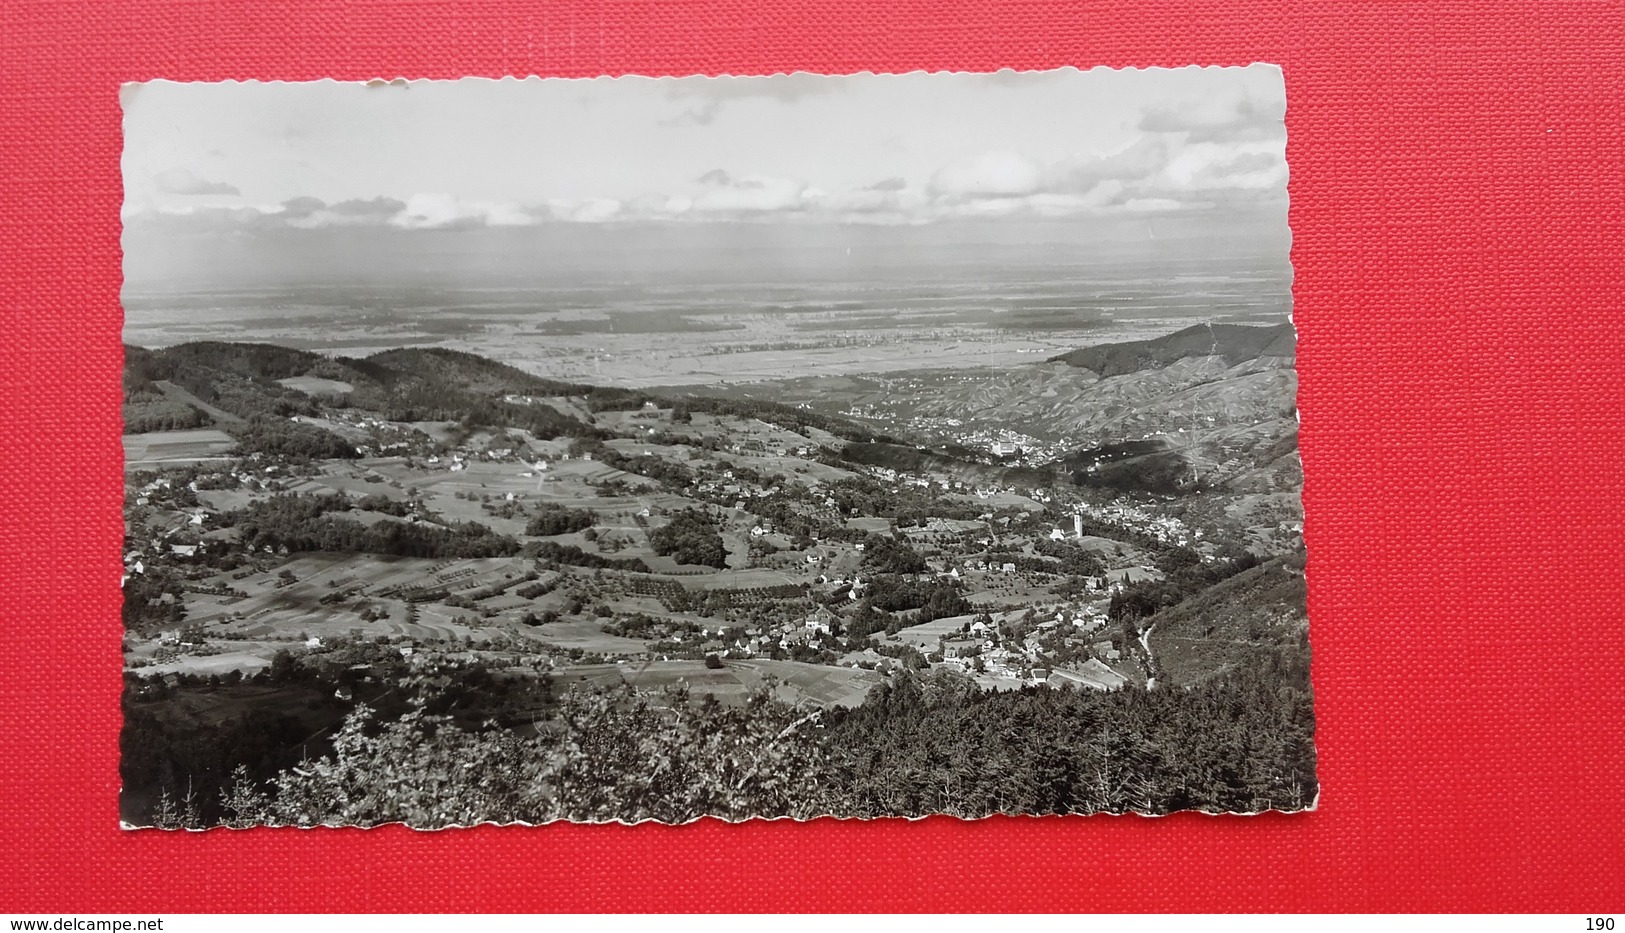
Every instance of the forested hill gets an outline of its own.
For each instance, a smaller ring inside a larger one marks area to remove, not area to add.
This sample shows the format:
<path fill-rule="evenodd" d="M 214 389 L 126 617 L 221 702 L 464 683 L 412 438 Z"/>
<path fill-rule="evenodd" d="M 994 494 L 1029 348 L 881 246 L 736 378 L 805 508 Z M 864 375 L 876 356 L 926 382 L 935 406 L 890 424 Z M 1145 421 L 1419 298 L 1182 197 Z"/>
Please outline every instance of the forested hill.
<path fill-rule="evenodd" d="M 1117 376 L 1162 367 L 1188 357 L 1219 356 L 1232 366 L 1262 357 L 1294 358 L 1295 352 L 1295 332 L 1291 323 L 1268 327 L 1225 324 L 1199 324 L 1158 338 L 1086 347 L 1052 358 L 1049 362 L 1062 362 L 1097 373 L 1103 377 Z"/>
<path fill-rule="evenodd" d="M 392 421 L 452 420 L 472 424 L 526 428 L 540 437 L 597 436 L 592 424 L 551 407 L 507 400 L 511 396 L 564 397 L 579 400 L 588 412 L 636 408 L 650 401 L 667 406 L 680 402 L 690 411 L 753 417 L 797 430 L 811 426 L 854 441 L 885 439 L 869 429 L 840 418 L 764 401 L 665 395 L 547 379 L 477 355 L 443 348 L 406 348 L 383 351 L 365 358 L 335 357 L 268 344 L 196 342 L 154 350 L 125 345 L 125 420 L 127 433 L 217 425 L 230 431 L 257 419 L 320 415 L 325 408 L 344 407 L 373 411 Z"/>
<path fill-rule="evenodd" d="M 369 397 L 378 393 L 404 395 L 420 389 L 445 394 L 449 401 L 463 396 L 488 397 L 509 394 L 622 397 L 630 398 L 638 393 L 546 379 L 473 354 L 441 348 L 409 348 L 384 351 L 366 358 L 334 357 L 269 344 L 212 342 L 195 342 L 154 350 L 126 345 L 126 386 L 161 381 L 179 383 L 202 397 L 211 384 L 237 387 L 275 408 L 275 400 L 292 391 L 275 384 L 280 380 L 307 377 L 343 382 Z M 246 410 L 233 412 L 246 417 L 255 413 L 253 403 L 238 401 Z"/>

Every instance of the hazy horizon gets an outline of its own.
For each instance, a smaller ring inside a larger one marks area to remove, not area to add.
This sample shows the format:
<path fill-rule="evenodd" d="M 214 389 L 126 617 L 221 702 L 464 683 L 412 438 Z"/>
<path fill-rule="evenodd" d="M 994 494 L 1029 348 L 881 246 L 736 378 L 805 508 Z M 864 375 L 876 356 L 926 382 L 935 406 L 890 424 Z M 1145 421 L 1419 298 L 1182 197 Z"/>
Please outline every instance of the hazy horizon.
<path fill-rule="evenodd" d="M 1277 67 L 723 78 L 183 84 L 160 82 L 125 87 L 125 341 L 150 347 L 195 340 L 250 340 L 347 355 L 400 346 L 442 346 L 478 353 L 545 375 L 626 383 L 759 381 L 814 368 L 837 373 L 1011 365 L 1093 343 L 1145 337 L 1201 322 L 1270 323 L 1285 320 L 1291 306 L 1283 79 Z"/>
<path fill-rule="evenodd" d="M 428 81 L 371 85 L 332 82 L 187 84 L 156 82 L 125 87 L 125 278 L 130 294 L 293 285 L 552 285 L 585 280 L 807 278 L 889 274 L 918 265 L 964 276 L 989 265 L 1116 263 L 1184 266 L 1233 258 L 1286 257 L 1285 85 L 1274 66 L 1246 67 L 963 74 Z"/>

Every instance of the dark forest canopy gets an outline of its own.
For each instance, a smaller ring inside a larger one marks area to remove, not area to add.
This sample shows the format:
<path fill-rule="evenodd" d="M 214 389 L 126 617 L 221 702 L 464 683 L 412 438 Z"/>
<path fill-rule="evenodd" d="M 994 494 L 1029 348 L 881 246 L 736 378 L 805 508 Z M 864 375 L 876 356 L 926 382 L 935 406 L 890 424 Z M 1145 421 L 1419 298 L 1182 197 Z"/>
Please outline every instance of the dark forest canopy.
<path fill-rule="evenodd" d="M 318 414 L 322 405 L 338 405 L 379 412 L 394 421 L 451 420 L 473 427 L 523 428 L 542 438 L 603 436 L 593 425 L 548 406 L 506 402 L 507 396 L 580 398 L 590 412 L 636 409 L 649 402 L 672 410 L 677 420 L 686 420 L 695 412 L 758 419 L 796 432 L 814 428 L 854 441 L 885 440 L 871 430 L 841 418 L 762 400 L 651 392 L 547 379 L 474 354 L 442 348 L 407 348 L 383 351 L 363 359 L 333 356 L 261 343 L 195 342 L 153 350 L 126 345 L 125 388 L 127 403 L 162 401 L 158 383 L 171 383 L 230 416 L 246 419 Z M 143 427 L 200 426 L 208 421 L 182 407 L 131 411 L 131 420 Z M 278 382 L 302 375 L 348 383 L 353 389 L 342 398 L 317 398 Z"/>
<path fill-rule="evenodd" d="M 235 452 L 239 455 L 261 454 L 292 462 L 305 462 L 330 459 L 353 459 L 359 456 L 354 444 L 325 429 L 292 421 L 259 416 L 245 423 L 231 426 L 229 432 L 237 441 Z"/>
<path fill-rule="evenodd" d="M 595 525 L 596 517 L 592 512 L 570 508 L 553 503 L 542 502 L 535 506 L 536 512 L 529 520 L 526 527 L 526 534 L 532 536 L 556 536 L 585 530 Z"/>
<path fill-rule="evenodd" d="M 674 514 L 668 524 L 649 533 L 649 541 L 656 555 L 671 557 L 680 564 L 699 565 L 721 568 L 726 565 L 727 552 L 715 522 L 700 512 L 689 508 Z"/>
<path fill-rule="evenodd" d="M 259 500 L 226 516 L 229 524 L 238 529 L 240 539 L 251 549 L 267 548 L 301 552 L 371 553 L 383 555 L 434 558 L 475 558 L 517 555 L 521 545 L 512 537 L 494 533 L 488 527 L 472 522 L 449 525 L 387 520 L 368 525 L 336 514 L 358 507 L 358 503 L 345 495 L 304 495 L 282 494 Z"/>
<path fill-rule="evenodd" d="M 959 675 L 899 673 L 854 709 L 807 712 L 760 694 L 741 707 L 702 702 L 682 692 L 642 693 L 627 690 L 530 695 L 526 702 L 553 703 L 552 727 L 528 737 L 504 729 L 461 725 L 431 711 L 456 707 L 451 697 L 359 709 L 296 768 L 285 750 L 301 724 L 273 716 L 226 723 L 214 730 L 179 732 L 136 706 L 126 715 L 125 786 L 158 787 L 157 802 L 135 818 L 160 825 L 371 824 L 400 821 L 424 828 L 478 822 L 543 822 L 554 819 L 686 822 L 699 817 L 848 817 L 1126 812 L 1164 813 L 1186 808 L 1236 812 L 1302 808 L 1316 797 L 1314 733 L 1306 665 L 1293 653 L 1186 690 L 1096 692 L 1045 688 L 986 693 Z M 294 684 L 323 676 L 291 661 L 255 679 Z M 466 672 L 445 689 L 489 698 L 495 681 Z M 176 804 L 190 781 L 196 799 L 190 816 Z M 346 793 L 357 787 L 389 788 L 389 793 Z"/>

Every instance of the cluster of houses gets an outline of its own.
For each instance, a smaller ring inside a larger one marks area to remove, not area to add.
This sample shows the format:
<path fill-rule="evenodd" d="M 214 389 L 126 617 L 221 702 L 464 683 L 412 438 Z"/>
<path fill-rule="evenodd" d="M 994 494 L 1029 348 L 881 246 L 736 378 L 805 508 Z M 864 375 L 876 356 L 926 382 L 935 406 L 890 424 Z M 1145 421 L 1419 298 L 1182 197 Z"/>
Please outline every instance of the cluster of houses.
<path fill-rule="evenodd" d="M 950 435 L 964 445 L 987 449 L 994 458 L 1005 458 L 1019 454 L 1030 463 L 1044 463 L 1064 456 L 1070 450 L 1064 444 L 1050 443 L 1023 433 L 1006 429 L 964 431 L 966 424 L 963 419 L 949 416 L 927 416 L 915 415 L 904 419 L 911 430 L 926 435 Z M 881 405 L 854 405 L 841 412 L 846 417 L 871 421 L 898 422 L 898 413 Z"/>
<path fill-rule="evenodd" d="M 1108 620 L 1101 605 L 1083 605 L 1056 608 L 1054 616 L 1041 622 L 1017 644 L 1000 638 L 997 627 L 982 619 L 973 620 L 957 635 L 940 637 L 937 647 L 942 665 L 960 672 L 983 674 L 997 678 L 1063 686 L 1086 686 L 1103 690 L 1120 684 L 1125 680 L 1108 666 L 1122 659 L 1122 653 L 1111 639 L 1102 635 Z M 1064 631 L 1069 639 L 1079 639 L 1086 643 L 1091 656 L 1078 666 L 1083 672 L 1052 669 L 1052 661 L 1043 647 L 1043 640 Z M 1061 675 L 1061 684 L 1054 681 L 1057 674 Z"/>
<path fill-rule="evenodd" d="M 1046 442 L 1026 434 L 1006 429 L 973 431 L 958 438 L 964 445 L 986 448 L 993 457 L 1001 459 L 1019 455 L 1029 463 L 1038 464 L 1058 458 L 1067 452 L 1065 446 Z"/>
<path fill-rule="evenodd" d="M 444 463 L 451 473 L 465 471 L 470 463 L 475 461 L 498 462 L 505 462 L 517 459 L 524 460 L 514 448 L 490 448 L 482 451 L 472 451 L 460 449 L 451 453 L 444 458 L 438 455 L 432 455 L 426 458 L 425 464 L 438 467 Z M 525 477 L 533 476 L 532 472 L 522 472 L 518 475 Z"/>
<path fill-rule="evenodd" d="M 149 505 L 163 491 L 171 489 L 171 481 L 167 478 L 158 478 L 146 484 L 139 489 L 134 503 L 139 506 Z"/>
<path fill-rule="evenodd" d="M 728 657 L 743 658 L 770 656 L 776 651 L 790 651 L 798 647 L 817 647 L 824 641 L 833 637 L 839 626 L 839 617 L 826 607 L 819 606 L 804 615 L 793 616 L 772 624 L 754 625 L 744 628 L 719 626 L 715 629 L 701 629 L 696 635 L 699 649 L 708 652 L 725 653 Z"/>
<path fill-rule="evenodd" d="M 910 488 L 930 489 L 934 486 L 941 491 L 973 496 L 984 500 L 1004 495 L 1022 496 L 1036 502 L 1048 503 L 1054 500 L 1052 494 L 1044 489 L 1021 490 L 1015 485 L 1004 486 L 994 484 L 984 485 L 968 484 L 959 480 L 933 479 L 927 476 L 898 471 L 892 468 L 876 466 L 868 469 L 868 474 L 877 480 L 890 483 L 895 490 Z"/>
<path fill-rule="evenodd" d="M 290 421 L 325 427 L 324 421 L 334 421 L 365 430 L 373 443 L 356 445 L 354 449 L 359 456 L 421 455 L 432 452 L 441 447 L 421 431 L 367 415 L 345 410 L 330 411 L 321 419 L 298 416 L 291 416 Z"/>
<path fill-rule="evenodd" d="M 1144 509 L 1118 500 L 1104 505 L 1081 505 L 1080 511 L 1094 519 L 1113 524 L 1145 534 L 1164 544 L 1187 546 L 1202 538 L 1202 531 L 1198 529 L 1192 530 L 1182 521 L 1174 517 L 1153 515 Z"/>
<path fill-rule="evenodd" d="M 148 560 L 165 558 L 172 559 L 191 559 L 206 551 L 210 543 L 200 532 L 212 511 L 202 507 L 175 508 L 177 514 L 170 517 L 170 522 L 149 539 L 146 547 L 134 547 L 123 555 L 124 570 L 121 579 L 121 587 L 134 575 L 146 574 Z M 162 504 L 174 487 L 170 478 L 158 478 L 141 486 L 133 503 L 139 506 Z M 231 472 L 231 476 L 247 482 L 257 482 L 258 478 L 247 472 Z M 188 483 L 187 488 L 194 493 L 198 491 L 197 481 Z M 267 467 L 266 478 L 275 467 Z M 223 533 L 217 531 L 210 534 L 217 536 Z"/>

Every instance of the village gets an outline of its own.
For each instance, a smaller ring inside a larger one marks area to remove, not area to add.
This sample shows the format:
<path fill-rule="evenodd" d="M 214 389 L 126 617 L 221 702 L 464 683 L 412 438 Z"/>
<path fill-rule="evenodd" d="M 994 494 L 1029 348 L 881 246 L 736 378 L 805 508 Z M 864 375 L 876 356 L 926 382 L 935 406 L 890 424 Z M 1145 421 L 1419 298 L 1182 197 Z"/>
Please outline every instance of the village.
<path fill-rule="evenodd" d="M 456 423 L 402 423 L 338 404 L 290 421 L 345 437 L 356 456 L 304 461 L 255 452 L 239 458 L 176 444 L 160 468 L 130 471 L 125 590 L 145 602 L 126 612 L 128 668 L 142 677 L 249 676 L 272 665 L 279 652 L 317 656 L 336 639 L 384 641 L 422 668 L 439 663 L 518 665 L 568 678 L 572 670 L 679 683 L 727 700 L 767 675 L 795 702 L 857 704 L 868 687 L 896 671 L 944 668 L 994 690 L 1033 686 L 1103 690 L 1156 683 L 1150 644 L 1111 620 L 1112 597 L 1130 584 L 1161 579 L 1157 550 L 1172 545 L 1213 561 L 1217 528 L 1191 527 L 1154 499 L 1107 495 L 1061 482 L 1024 486 L 842 459 L 843 441 L 816 428 L 790 429 L 753 418 L 694 413 L 649 402 L 635 409 L 591 413 L 602 438 L 538 438 L 521 429 L 470 429 Z M 255 505 L 322 497 L 325 522 L 395 534 L 399 526 L 479 531 L 490 553 L 438 559 L 259 542 Z M 579 400 L 508 395 L 505 402 L 583 414 Z M 676 521 L 716 545 L 710 550 L 661 537 Z M 960 437 L 998 459 L 1008 440 Z M 164 440 L 148 435 L 141 449 L 164 451 Z"/>

